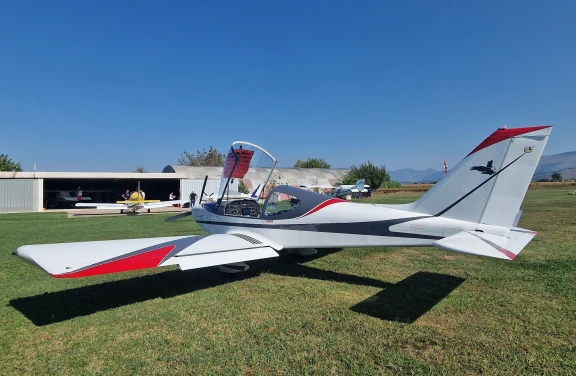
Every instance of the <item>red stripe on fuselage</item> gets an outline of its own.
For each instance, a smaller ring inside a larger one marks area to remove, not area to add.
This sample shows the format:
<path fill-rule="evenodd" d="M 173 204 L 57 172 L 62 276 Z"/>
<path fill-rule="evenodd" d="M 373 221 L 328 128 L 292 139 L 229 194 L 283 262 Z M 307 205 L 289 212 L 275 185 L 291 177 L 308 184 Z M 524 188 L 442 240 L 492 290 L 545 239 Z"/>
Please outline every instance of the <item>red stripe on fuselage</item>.
<path fill-rule="evenodd" d="M 303 217 L 311 214 L 320 210 L 325 207 L 330 205 L 333 204 L 341 202 L 346 202 L 346 200 L 341 199 L 337 198 L 333 198 L 323 202 L 302 216 Z"/>
<path fill-rule="evenodd" d="M 501 128 L 497 130 L 489 136 L 481 143 L 471 152 L 467 156 L 471 155 L 478 151 L 497 143 L 516 136 L 551 127 L 552 126 L 538 126 L 518 128 Z"/>
<path fill-rule="evenodd" d="M 104 274 L 136 270 L 157 267 L 167 254 L 175 248 L 175 244 L 157 249 L 153 250 L 125 258 L 98 265 L 75 272 L 60 274 L 50 274 L 54 277 L 59 278 L 76 278 Z"/>

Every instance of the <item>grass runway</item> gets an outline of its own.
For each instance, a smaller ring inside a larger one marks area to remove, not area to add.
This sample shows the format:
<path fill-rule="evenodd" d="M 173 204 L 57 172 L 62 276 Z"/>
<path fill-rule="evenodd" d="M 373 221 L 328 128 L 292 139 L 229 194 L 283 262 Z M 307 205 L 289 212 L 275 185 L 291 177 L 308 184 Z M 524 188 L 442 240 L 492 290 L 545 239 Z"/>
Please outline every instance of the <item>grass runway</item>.
<path fill-rule="evenodd" d="M 238 277 L 225 277 L 215 267 L 183 272 L 174 267 L 76 279 L 55 279 L 10 254 L 20 245 L 31 244 L 197 234 L 204 233 L 191 218 L 169 223 L 162 221 L 173 213 L 143 216 L 67 219 L 66 213 L 0 214 L 0 375 L 33 374 L 159 374 L 272 374 L 293 375 L 316 374 L 435 374 L 458 375 L 481 374 L 574 374 L 576 367 L 576 196 L 569 195 L 570 187 L 530 189 L 523 205 L 524 214 L 519 226 L 539 232 L 537 236 L 513 262 L 451 253 L 431 248 L 349 248 L 336 252 L 321 252 L 315 257 L 301 258 L 283 253 L 280 258 L 250 262 L 250 271 Z M 413 192 L 379 196 L 362 202 L 401 203 L 414 201 L 421 194 Z"/>

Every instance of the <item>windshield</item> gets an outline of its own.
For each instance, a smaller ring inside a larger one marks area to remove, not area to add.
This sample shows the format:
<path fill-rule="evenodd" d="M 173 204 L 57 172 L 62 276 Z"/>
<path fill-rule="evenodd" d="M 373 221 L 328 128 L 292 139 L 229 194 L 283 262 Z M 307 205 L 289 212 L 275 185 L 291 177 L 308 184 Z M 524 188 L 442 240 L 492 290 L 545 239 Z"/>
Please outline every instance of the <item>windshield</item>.
<path fill-rule="evenodd" d="M 229 150 L 225 160 L 218 196 L 220 204 L 224 200 L 240 198 L 250 198 L 258 200 L 262 194 L 266 190 L 266 186 L 276 164 L 276 160 L 272 155 L 262 148 L 252 143 L 240 141 L 234 142 Z"/>

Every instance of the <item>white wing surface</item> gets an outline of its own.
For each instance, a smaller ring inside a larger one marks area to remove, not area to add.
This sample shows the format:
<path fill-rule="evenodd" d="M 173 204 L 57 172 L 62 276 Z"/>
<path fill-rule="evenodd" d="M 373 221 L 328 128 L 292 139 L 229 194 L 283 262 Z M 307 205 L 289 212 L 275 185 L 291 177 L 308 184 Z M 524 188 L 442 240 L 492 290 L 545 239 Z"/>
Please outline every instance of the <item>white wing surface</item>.
<path fill-rule="evenodd" d="M 77 207 L 81 207 L 110 210 L 123 209 L 127 209 L 129 206 L 125 204 L 107 203 L 100 203 L 102 204 L 94 203 L 78 203 L 74 205 Z"/>
<path fill-rule="evenodd" d="M 173 200 L 171 201 L 163 201 L 159 202 L 143 203 L 141 204 L 143 208 L 147 209 L 150 208 L 169 207 L 178 204 L 183 205 L 181 204 L 189 203 L 189 201 L 187 200 Z"/>
<path fill-rule="evenodd" d="M 279 255 L 268 241 L 261 237 L 257 239 L 249 235 L 238 233 L 201 236 L 186 236 L 86 242 L 37 245 L 26 245 L 19 248 L 13 253 L 57 278 L 73 278 L 174 265 L 178 265 L 183 270 L 274 257 Z"/>

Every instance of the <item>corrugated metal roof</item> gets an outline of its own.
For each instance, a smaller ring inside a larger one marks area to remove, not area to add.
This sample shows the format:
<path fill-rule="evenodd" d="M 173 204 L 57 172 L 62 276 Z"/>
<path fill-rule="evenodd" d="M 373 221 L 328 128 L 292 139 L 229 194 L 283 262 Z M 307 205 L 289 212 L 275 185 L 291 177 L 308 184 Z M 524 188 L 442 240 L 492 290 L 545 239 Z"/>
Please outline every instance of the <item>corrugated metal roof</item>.
<path fill-rule="evenodd" d="M 304 168 L 276 168 L 270 179 L 275 180 L 277 184 L 284 184 L 297 186 L 302 185 L 306 185 L 310 186 L 315 185 L 323 186 L 328 185 L 333 185 L 341 181 L 344 176 L 349 170 L 347 169 L 326 169 Z M 182 166 L 166 166 L 163 171 L 175 171 L 175 173 L 186 175 L 187 179 L 203 179 L 207 174 L 210 179 L 219 179 L 222 174 L 223 167 Z M 250 168 L 244 179 L 243 179 L 248 188 L 252 187 L 251 181 L 260 182 L 265 180 L 270 172 L 271 168 Z"/>
<path fill-rule="evenodd" d="M 210 179 L 221 179 L 223 167 L 182 166 L 167 166 L 163 171 L 176 171 L 174 172 L 152 173 L 127 173 L 93 172 L 0 172 L 0 179 L 31 179 L 35 178 L 50 179 L 133 179 L 137 180 L 154 179 L 195 179 L 202 180 L 207 174 Z M 271 177 L 277 184 L 318 186 L 333 185 L 341 181 L 349 169 L 318 169 L 296 168 L 276 168 Z M 270 172 L 271 168 L 250 168 L 244 179 L 244 183 L 251 189 L 253 181 L 257 185 L 265 180 Z"/>
<path fill-rule="evenodd" d="M 187 176 L 177 173 L 126 173 L 122 172 L 118 173 L 104 172 L 0 172 L 0 179 L 31 179 L 36 178 L 51 179 L 143 179 L 180 179 L 187 178 Z"/>

